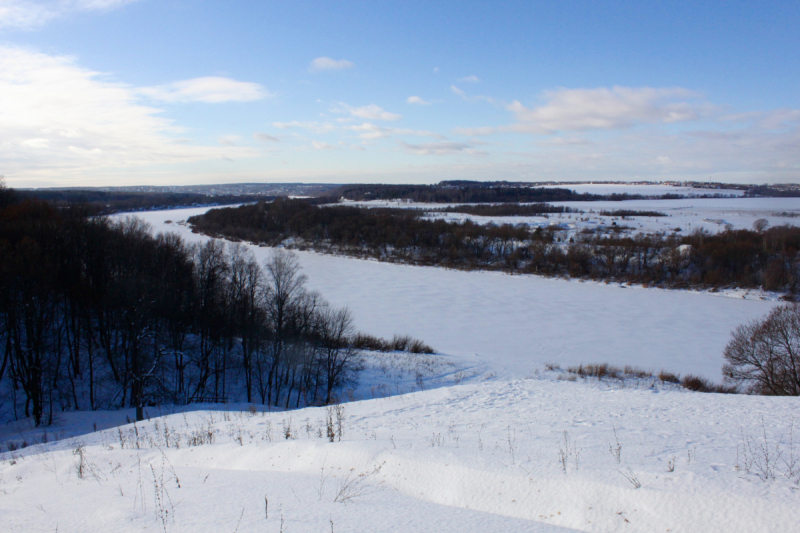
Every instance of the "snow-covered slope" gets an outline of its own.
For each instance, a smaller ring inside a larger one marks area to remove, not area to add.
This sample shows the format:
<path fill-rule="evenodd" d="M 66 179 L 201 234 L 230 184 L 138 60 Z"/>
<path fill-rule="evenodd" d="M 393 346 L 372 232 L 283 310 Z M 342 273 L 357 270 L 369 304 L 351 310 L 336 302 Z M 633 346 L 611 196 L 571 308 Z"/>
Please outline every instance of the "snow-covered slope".
<path fill-rule="evenodd" d="M 799 463 L 789 474 L 789 458 L 800 455 L 795 428 L 794 450 L 789 442 L 792 418 L 797 412 L 797 399 L 715 395 L 663 390 L 631 389 L 562 381 L 522 380 L 464 385 L 343 405 L 341 441 L 327 442 L 327 411 L 321 407 L 283 413 L 209 411 L 177 414 L 0 455 L 0 511 L 6 531 L 216 531 L 261 532 L 380 531 L 483 532 L 487 531 L 714 532 L 794 531 L 800 520 Z M 92 419 L 92 412 L 63 418 L 64 429 L 77 418 Z M 334 433 L 338 433 L 338 415 L 331 413 Z"/>

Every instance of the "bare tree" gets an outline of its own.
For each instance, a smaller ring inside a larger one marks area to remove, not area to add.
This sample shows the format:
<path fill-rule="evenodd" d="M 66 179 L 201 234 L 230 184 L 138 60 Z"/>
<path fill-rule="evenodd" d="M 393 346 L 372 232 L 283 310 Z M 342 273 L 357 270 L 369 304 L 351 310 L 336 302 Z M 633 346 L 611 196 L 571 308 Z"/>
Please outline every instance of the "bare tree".
<path fill-rule="evenodd" d="M 270 358 L 269 371 L 267 378 L 267 397 L 268 401 L 274 389 L 274 403 L 277 405 L 284 376 L 280 375 L 284 362 L 286 345 L 291 339 L 295 333 L 296 319 L 295 312 L 298 304 L 306 293 L 305 288 L 306 276 L 300 273 L 300 266 L 295 254 L 282 249 L 276 249 L 265 263 L 266 293 L 265 301 L 271 339 L 269 354 Z"/>
<path fill-rule="evenodd" d="M 355 332 L 352 314 L 347 308 L 337 309 L 326 308 L 319 314 L 318 329 L 320 340 L 320 362 L 326 386 L 326 404 L 330 404 L 333 400 L 333 390 L 351 381 L 359 367 L 361 358 L 360 351 L 355 348 L 350 341 Z"/>
<path fill-rule="evenodd" d="M 785 395 L 796 396 L 800 395 L 800 304 L 794 303 L 773 309 L 764 319 L 740 326 L 733 332 L 733 338 L 725 349 L 724 356 L 727 362 L 723 368 L 726 382 L 746 386 L 750 392 L 772 395 Z"/>

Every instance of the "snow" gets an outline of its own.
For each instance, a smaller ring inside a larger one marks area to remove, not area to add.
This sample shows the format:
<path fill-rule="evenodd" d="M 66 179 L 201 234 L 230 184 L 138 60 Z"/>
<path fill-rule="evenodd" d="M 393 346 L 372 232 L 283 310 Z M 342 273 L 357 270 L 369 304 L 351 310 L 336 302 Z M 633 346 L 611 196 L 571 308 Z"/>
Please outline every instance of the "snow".
<path fill-rule="evenodd" d="M 0 454 L 0 515 L 6 531 L 320 532 L 409 531 L 452 532 L 719 532 L 794 531 L 800 521 L 800 448 L 796 424 L 798 399 L 693 393 L 655 379 L 587 380 L 544 368 L 544 363 L 609 362 L 718 377 L 722 350 L 734 325 L 762 315 L 777 304 L 745 294 L 716 294 L 658 290 L 482 272 L 460 272 L 304 253 L 297 254 L 311 286 L 337 305 L 350 305 L 361 330 L 378 335 L 408 333 L 438 348 L 442 355 L 369 354 L 356 397 L 374 398 L 343 404 L 339 414 L 321 407 L 264 413 L 265 407 L 240 404 L 221 406 L 148 407 L 145 422 L 129 424 L 133 411 L 61 413 L 51 428 L 32 428 L 28 419 L 0 427 L 0 443 L 40 443 Z M 175 230 L 191 241 L 205 240 L 176 222 L 204 209 L 141 213 L 158 230 Z M 338 434 L 332 443 L 327 440 L 327 419 Z M 270 250 L 252 247 L 262 259 Z"/>
<path fill-rule="evenodd" d="M 736 326 L 761 317 L 778 303 L 759 299 L 762 293 L 743 291 L 723 295 L 632 287 L 488 272 L 467 272 L 402 265 L 303 252 L 297 253 L 310 287 L 338 306 L 347 306 L 353 311 L 357 327 L 368 334 L 390 337 L 394 334 L 407 334 L 420 339 L 445 354 L 459 357 L 460 365 L 496 375 L 500 379 L 525 378 L 552 361 L 563 366 L 607 362 L 618 366 L 633 365 L 656 371 L 665 370 L 678 374 L 698 374 L 717 381 L 721 380 L 722 352 Z M 156 231 L 176 231 L 188 239 L 202 241 L 205 237 L 191 233 L 184 225 L 163 223 L 167 220 L 181 221 L 205 209 L 143 213 L 138 215 L 153 225 Z M 269 248 L 252 247 L 259 259 L 267 258 Z"/>
<path fill-rule="evenodd" d="M 678 531 L 729 532 L 792 531 L 800 519 L 800 487 L 780 458 L 789 458 L 791 422 L 797 399 L 738 396 L 635 389 L 543 379 L 468 384 L 344 405 L 341 440 L 329 443 L 325 435 L 326 410 L 317 407 L 279 414 L 244 410 L 180 413 L 0 454 L 0 513 L 7 531 L 254 531 L 442 531 L 633 532 Z M 69 413 L 59 422 L 64 431 L 97 415 L 93 413 Z M 772 470 L 763 468 L 762 444 L 773 454 Z M 213 433 L 213 442 L 199 443 L 198 436 Z"/>
<path fill-rule="evenodd" d="M 744 194 L 742 190 L 701 188 L 656 184 L 605 183 L 583 183 L 579 184 L 561 184 L 544 186 L 548 188 L 562 188 L 572 190 L 580 194 L 586 193 L 599 195 L 622 194 L 649 196 L 657 196 L 667 194 L 698 195 L 708 195 L 719 194 L 727 196 L 740 196 Z"/>
<path fill-rule="evenodd" d="M 584 228 L 596 228 L 600 225 L 610 225 L 614 222 L 628 227 L 631 234 L 661 232 L 689 235 L 698 229 L 716 233 L 725 230 L 728 225 L 736 229 L 752 229 L 754 221 L 765 218 L 771 226 L 800 226 L 800 198 L 688 198 L 676 200 L 645 200 L 578 202 L 551 202 L 552 205 L 563 205 L 585 213 L 550 214 L 546 216 L 487 217 L 458 213 L 428 213 L 429 217 L 459 222 L 468 219 L 480 224 L 526 224 L 533 227 L 541 226 L 560 225 L 572 235 Z M 426 210 L 458 205 L 401 202 L 397 201 L 350 202 L 351 204 L 369 207 L 389 207 Z M 665 217 L 635 216 L 624 218 L 599 215 L 601 211 L 624 210 L 654 211 L 664 213 Z"/>

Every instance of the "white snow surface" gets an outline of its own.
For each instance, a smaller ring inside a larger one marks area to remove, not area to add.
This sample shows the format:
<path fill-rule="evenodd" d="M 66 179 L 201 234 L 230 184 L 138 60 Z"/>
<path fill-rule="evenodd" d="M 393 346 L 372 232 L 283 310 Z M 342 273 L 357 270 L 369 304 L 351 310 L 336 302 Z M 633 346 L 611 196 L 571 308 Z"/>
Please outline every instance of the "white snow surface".
<path fill-rule="evenodd" d="M 600 195 L 619 194 L 626 194 L 648 196 L 655 196 L 667 194 L 698 195 L 708 195 L 719 194 L 727 196 L 740 196 L 745 193 L 740 190 L 726 189 L 698 188 L 660 184 L 603 183 L 582 183 L 580 184 L 567 184 L 547 185 L 546 188 L 559 188 L 572 190 L 580 194 L 587 193 Z"/>
<path fill-rule="evenodd" d="M 668 234 L 689 235 L 699 229 L 713 233 L 717 233 L 731 227 L 735 229 L 752 229 L 755 220 L 765 219 L 770 226 L 800 226 L 800 198 L 689 198 L 677 200 L 643 200 L 583 202 L 549 202 L 553 205 L 563 205 L 584 213 L 550 214 L 546 216 L 485 217 L 459 213 L 428 213 L 429 217 L 445 219 L 449 221 L 461 222 L 468 219 L 480 224 L 525 224 L 532 227 L 558 225 L 564 229 L 567 237 L 575 235 L 578 231 L 589 228 L 593 229 L 614 224 L 627 227 L 628 234 L 663 232 Z M 387 207 L 426 210 L 434 209 L 461 204 L 436 204 L 399 201 L 348 202 L 349 204 L 370 207 Z M 625 218 L 600 215 L 600 211 L 613 211 L 618 210 L 654 211 L 667 215 L 662 217 L 634 216 Z"/>
<path fill-rule="evenodd" d="M 386 263 L 304 252 L 297 253 L 310 287 L 338 306 L 347 306 L 354 312 L 357 328 L 369 334 L 387 337 L 405 333 L 424 341 L 442 353 L 458 357 L 464 367 L 489 372 L 504 380 L 528 377 L 549 362 L 563 366 L 605 362 L 616 365 L 634 365 L 657 372 L 662 369 L 678 374 L 698 374 L 719 382 L 721 378 L 722 352 L 734 327 L 767 314 L 778 302 L 761 299 L 762 293 L 743 291 L 718 294 L 640 288 L 547 278 L 530 275 L 512 275 L 489 272 L 469 272 Z M 154 226 L 155 231 L 176 231 L 189 240 L 202 241 L 207 237 L 193 234 L 179 222 L 207 208 L 136 214 Z M 252 246 L 259 259 L 266 259 L 270 249 Z"/>
<path fill-rule="evenodd" d="M 148 420 L 131 425 L 132 410 L 60 413 L 51 428 L 32 428 L 28 419 L 0 427 L 0 443 L 40 443 L 0 453 L 0 514 L 4 531 L 227 532 L 481 532 L 790 532 L 800 523 L 800 446 L 797 399 L 693 393 L 652 378 L 597 381 L 543 369 L 543 363 L 607 362 L 718 376 L 722 349 L 733 326 L 768 311 L 776 302 L 710 294 L 646 289 L 479 272 L 468 273 L 301 253 L 299 257 L 310 284 L 336 305 L 350 305 L 362 330 L 375 334 L 409 333 L 445 352 L 437 355 L 369 354 L 357 396 L 374 398 L 342 404 L 340 415 L 322 408 L 264 413 L 265 406 L 232 405 L 146 408 Z M 173 230 L 194 241 L 205 239 L 174 223 L 203 209 L 142 214 L 158 230 Z M 328 442 L 326 423 L 330 418 L 335 439 Z M 270 250 L 253 247 L 262 259 Z"/>
<path fill-rule="evenodd" d="M 238 410 L 179 413 L 0 454 L 0 513 L 5 531 L 23 531 L 310 532 L 418 531 L 467 533 L 474 532 L 749 532 L 795 531 L 800 519 L 800 488 L 782 460 L 798 454 L 796 434 L 790 434 L 792 417 L 797 414 L 797 399 L 721 395 L 610 386 L 543 379 L 468 384 L 386 398 L 344 404 L 341 441 L 327 442 L 325 408 L 310 408 L 284 413 Z M 66 413 L 57 424 L 65 432 L 106 413 Z M 763 449 L 773 461 L 767 465 Z"/>

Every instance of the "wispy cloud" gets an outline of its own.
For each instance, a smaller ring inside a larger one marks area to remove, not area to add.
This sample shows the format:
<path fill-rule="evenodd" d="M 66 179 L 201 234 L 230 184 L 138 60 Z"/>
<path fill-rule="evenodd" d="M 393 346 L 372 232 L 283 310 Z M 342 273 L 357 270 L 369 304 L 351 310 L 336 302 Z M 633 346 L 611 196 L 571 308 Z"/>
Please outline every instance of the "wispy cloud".
<path fill-rule="evenodd" d="M 359 137 L 363 140 L 373 140 L 383 138 L 387 138 L 394 135 L 405 136 L 414 136 L 431 137 L 439 139 L 445 139 L 439 134 L 425 130 L 418 130 L 402 128 L 392 128 L 379 126 L 366 122 L 359 125 L 348 126 L 346 129 L 352 131 L 359 132 Z"/>
<path fill-rule="evenodd" d="M 407 98 L 407 103 L 411 104 L 420 105 L 429 105 L 432 103 L 429 101 L 427 101 L 418 96 L 411 96 Z"/>
<path fill-rule="evenodd" d="M 407 152 L 419 155 L 448 155 L 460 153 L 468 153 L 474 155 L 484 155 L 486 153 L 475 149 L 473 145 L 469 143 L 459 142 L 452 142 L 448 141 L 427 143 L 411 144 L 404 141 L 398 141 L 398 144 Z"/>
<path fill-rule="evenodd" d="M 477 83 L 481 80 L 477 77 L 478 76 L 472 75 L 461 78 L 460 78 L 456 81 L 467 83 Z"/>
<path fill-rule="evenodd" d="M 683 88 L 632 88 L 619 86 L 611 88 L 581 89 L 561 89 L 544 93 L 546 104 L 529 109 L 518 101 L 514 101 L 506 108 L 516 116 L 519 123 L 517 130 L 532 133 L 551 133 L 561 131 L 605 130 L 629 128 L 641 123 L 671 123 L 695 120 L 707 114 L 713 107 L 699 99 L 701 95 Z"/>
<path fill-rule="evenodd" d="M 224 146 L 237 146 L 238 142 L 241 137 L 237 135 L 227 135 L 219 138 L 219 143 Z"/>
<path fill-rule="evenodd" d="M 266 142 L 280 142 L 280 139 L 274 136 L 261 132 L 255 132 L 252 137 L 256 140 Z"/>
<path fill-rule="evenodd" d="M 466 93 L 455 85 L 451 85 L 450 88 L 453 93 L 459 96 L 464 97 L 466 96 Z"/>
<path fill-rule="evenodd" d="M 327 122 L 305 121 L 292 121 L 288 122 L 273 122 L 272 126 L 282 129 L 292 129 L 294 128 L 305 129 L 319 134 L 324 133 L 329 133 L 336 130 L 337 126 Z"/>
<path fill-rule="evenodd" d="M 114 9 L 139 0 L 52 0 L 48 1 L 42 0 L 37 1 L 31 0 L 0 0 L 0 28 L 9 27 L 24 29 L 31 29 L 40 27 L 50 21 L 70 12 L 81 11 L 100 11 Z"/>
<path fill-rule="evenodd" d="M 251 150 L 243 147 L 194 146 L 177 139 L 181 129 L 171 121 L 159 116 L 160 109 L 140 104 L 139 91 L 127 85 L 105 81 L 99 73 L 80 67 L 73 58 L 48 55 L 14 47 L 0 47 L 0 101 L 13 102 L 11 106 L 4 106 L 0 129 L 0 174 L 5 174 L 10 181 L 23 175 L 48 177 L 79 175 L 102 169 L 178 163 L 219 158 L 226 156 L 242 157 L 253 154 Z"/>
<path fill-rule="evenodd" d="M 329 57 L 319 57 L 311 61 L 308 68 L 309 72 L 316 72 L 347 69 L 354 67 L 353 63 L 344 59 L 336 60 Z"/>
<path fill-rule="evenodd" d="M 353 107 L 340 101 L 332 110 L 334 112 L 340 112 L 348 113 L 352 116 L 368 120 L 395 121 L 401 119 L 402 115 L 386 111 L 380 107 L 374 104 L 358 107 Z"/>
<path fill-rule="evenodd" d="M 224 77 L 211 76 L 213 77 L 202 77 L 179 81 L 164 85 L 138 89 L 140 93 L 152 99 L 171 103 L 180 102 L 184 103 L 189 102 L 219 103 L 228 102 L 248 102 L 263 99 L 272 95 L 258 83 L 248 82 L 243 82 Z"/>

